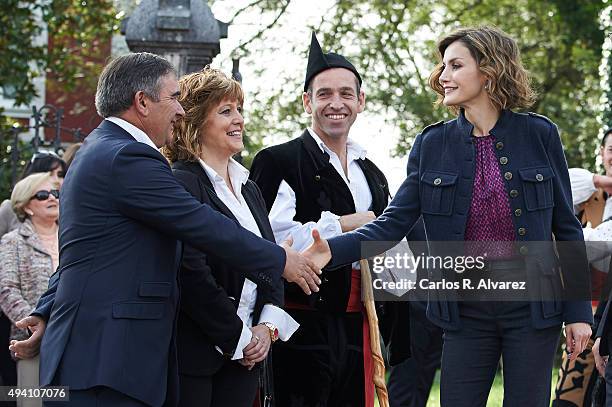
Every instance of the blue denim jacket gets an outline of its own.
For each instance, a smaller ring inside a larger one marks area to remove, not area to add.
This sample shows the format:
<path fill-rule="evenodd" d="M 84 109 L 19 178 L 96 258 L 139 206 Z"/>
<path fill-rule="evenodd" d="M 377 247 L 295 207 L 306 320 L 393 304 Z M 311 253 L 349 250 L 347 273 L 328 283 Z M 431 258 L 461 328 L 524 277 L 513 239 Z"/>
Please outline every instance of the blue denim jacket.
<path fill-rule="evenodd" d="M 354 231 L 329 240 L 332 253 L 331 266 L 354 261 L 361 254 L 361 242 L 384 241 L 400 241 L 422 214 L 428 241 L 463 241 L 471 202 L 475 168 L 475 149 L 472 139 L 473 126 L 462 113 L 456 119 L 431 125 L 418 135 L 409 156 L 406 179 L 385 211 L 378 219 Z M 549 261 L 557 256 L 539 256 L 528 253 L 527 244 L 531 241 L 551 241 L 554 235 L 555 241 L 579 242 L 583 240 L 581 227 L 573 212 L 570 184 L 566 161 L 557 128 L 548 118 L 531 113 L 525 114 L 504 110 L 490 133 L 496 138 L 495 147 L 511 208 L 516 240 L 526 244 L 521 250 L 527 264 L 545 270 L 560 282 L 562 273 L 565 284 L 589 284 L 589 270 L 585 252 L 567 253 L 577 259 L 578 269 L 572 270 L 571 278 L 567 278 L 556 264 Z M 549 327 L 562 323 L 583 322 L 592 323 L 592 313 L 589 301 L 565 301 L 547 298 L 547 300 L 531 302 L 532 323 L 535 328 Z M 460 327 L 459 308 L 455 301 L 434 300 L 430 297 L 427 314 L 434 323 L 446 329 L 456 329 Z"/>

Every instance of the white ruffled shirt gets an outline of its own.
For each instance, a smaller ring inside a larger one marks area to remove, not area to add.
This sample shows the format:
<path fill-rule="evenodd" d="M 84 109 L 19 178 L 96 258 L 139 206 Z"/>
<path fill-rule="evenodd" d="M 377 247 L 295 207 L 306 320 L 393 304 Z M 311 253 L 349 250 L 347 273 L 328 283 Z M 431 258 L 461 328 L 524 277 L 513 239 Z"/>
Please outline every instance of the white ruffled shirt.
<path fill-rule="evenodd" d="M 312 230 L 317 228 L 322 238 L 327 239 L 340 235 L 342 231 L 339 221 L 340 216 L 328 211 L 322 211 L 320 219 L 316 222 L 308 222 L 303 224 L 294 220 L 296 213 L 296 194 L 286 181 L 282 181 L 269 215 L 276 242 L 280 244 L 290 236 L 293 238 L 293 249 L 300 251 L 306 249 L 312 242 Z M 321 150 L 329 155 L 331 164 L 347 185 L 353 198 L 357 212 L 369 211 L 372 203 L 372 197 L 367 180 L 357 161 L 366 157 L 367 151 L 357 143 L 349 139 L 347 143 L 347 167 L 348 177 L 344 172 L 339 157 L 320 138 L 311 127 L 307 129 Z"/>

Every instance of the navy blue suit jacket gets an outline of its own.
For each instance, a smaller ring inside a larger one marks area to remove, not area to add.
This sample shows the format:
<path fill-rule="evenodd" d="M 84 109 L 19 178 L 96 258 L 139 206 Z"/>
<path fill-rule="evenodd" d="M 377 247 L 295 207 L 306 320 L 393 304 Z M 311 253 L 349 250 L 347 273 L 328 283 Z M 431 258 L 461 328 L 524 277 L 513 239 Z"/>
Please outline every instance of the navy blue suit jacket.
<path fill-rule="evenodd" d="M 396 242 L 402 239 L 422 214 L 428 241 L 463 241 L 472 197 L 475 168 L 475 149 L 471 138 L 473 127 L 461 113 L 455 120 L 430 126 L 417 136 L 408 158 L 407 177 L 383 214 L 374 221 L 354 231 L 328 240 L 333 254 L 331 267 L 357 260 L 361 251 L 361 242 Z M 517 241 L 527 249 L 530 241 L 551 241 L 553 234 L 556 241 L 583 242 L 582 229 L 573 212 L 569 176 L 560 138 L 556 126 L 546 118 L 535 114 L 519 114 L 505 109 L 491 132 L 496 139 L 495 150 L 508 194 Z M 545 275 L 546 285 L 561 286 L 561 272 L 566 287 L 578 287 L 585 297 L 563 302 L 563 297 L 553 298 L 546 294 L 538 301 L 531 302 L 533 327 L 543 328 L 562 323 L 583 322 L 592 323 L 592 313 L 589 300 L 589 270 L 584 245 L 580 242 L 573 251 L 561 250 L 559 263 L 551 243 L 549 253 L 533 253 L 525 255 L 528 270 L 537 269 Z M 456 329 L 460 327 L 458 303 L 437 296 L 436 292 L 430 291 L 427 315 L 435 323 L 445 329 Z M 572 264 L 565 270 L 559 270 L 559 265 Z"/>
<path fill-rule="evenodd" d="M 283 249 L 245 230 L 236 222 L 194 199 L 174 177 L 167 161 L 158 151 L 136 140 L 114 123 L 105 120 L 87 138 L 72 164 L 62 188 L 60 216 L 60 268 L 49 290 L 41 299 L 35 313 L 49 319 L 41 348 L 40 385 L 54 384 L 68 386 L 72 389 L 84 389 L 99 385 L 107 386 L 154 406 L 177 404 L 177 377 L 175 331 L 179 293 L 177 279 L 183 241 L 217 257 L 260 284 L 278 285 L 286 259 Z"/>

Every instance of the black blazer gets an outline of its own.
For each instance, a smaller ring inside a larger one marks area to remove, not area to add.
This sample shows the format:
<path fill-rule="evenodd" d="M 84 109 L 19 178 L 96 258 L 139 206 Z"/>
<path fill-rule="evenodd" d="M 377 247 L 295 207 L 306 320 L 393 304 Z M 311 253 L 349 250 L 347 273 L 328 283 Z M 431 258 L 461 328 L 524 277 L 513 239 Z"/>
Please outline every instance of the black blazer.
<path fill-rule="evenodd" d="M 191 375 L 210 375 L 220 369 L 225 359 L 215 348 L 216 344 L 227 354 L 234 353 L 242 328 L 242 323 L 236 312 L 245 279 L 245 274 L 232 272 L 227 262 L 217 257 L 208 255 L 198 249 L 186 244 L 179 276 L 181 292 L 181 304 L 178 317 L 177 338 L 179 373 Z M 178 181 L 197 199 L 237 222 L 233 214 L 215 193 L 212 183 L 204 170 L 198 162 L 178 161 L 172 165 L 173 172 Z M 264 239 L 274 242 L 274 236 L 268 219 L 264 201 L 258 188 L 252 181 L 248 181 L 240 190 L 252 213 Z M 258 285 L 257 298 L 253 321 L 257 321 L 263 307 L 268 302 L 282 307 L 283 299 L 283 286 L 281 281 L 272 289 Z"/>

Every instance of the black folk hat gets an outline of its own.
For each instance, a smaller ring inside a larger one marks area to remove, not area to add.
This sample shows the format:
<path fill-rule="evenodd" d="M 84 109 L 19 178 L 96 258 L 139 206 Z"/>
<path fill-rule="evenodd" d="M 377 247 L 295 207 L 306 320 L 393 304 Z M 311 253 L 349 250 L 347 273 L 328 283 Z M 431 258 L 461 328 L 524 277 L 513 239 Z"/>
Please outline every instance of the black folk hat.
<path fill-rule="evenodd" d="M 354 73 L 358 80 L 360 85 L 362 84 L 362 79 L 355 67 L 343 56 L 335 53 L 323 53 L 323 52 L 314 32 L 313 31 L 312 35 L 307 68 L 304 86 L 304 91 L 307 91 L 310 81 L 318 74 L 325 70 L 333 68 L 344 68 L 349 70 Z"/>

